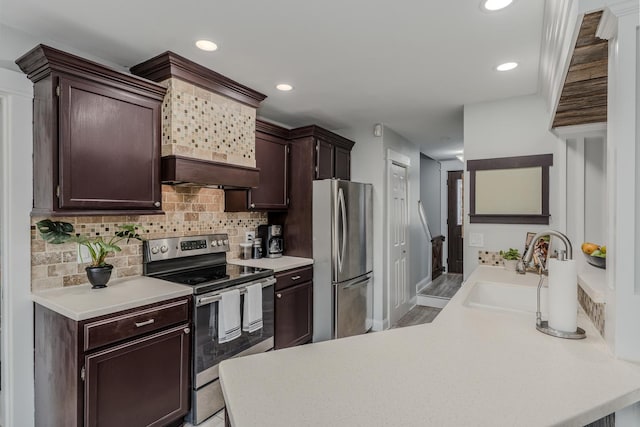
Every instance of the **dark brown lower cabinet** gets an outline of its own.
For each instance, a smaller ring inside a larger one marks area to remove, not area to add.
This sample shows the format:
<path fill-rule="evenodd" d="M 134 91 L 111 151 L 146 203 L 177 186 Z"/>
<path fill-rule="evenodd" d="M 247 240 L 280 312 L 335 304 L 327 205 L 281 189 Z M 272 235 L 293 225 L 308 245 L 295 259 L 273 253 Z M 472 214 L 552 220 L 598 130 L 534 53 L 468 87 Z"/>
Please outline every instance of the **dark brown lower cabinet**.
<path fill-rule="evenodd" d="M 38 304 L 35 305 L 35 392 L 36 426 L 59 427 L 136 427 L 181 425 L 183 417 L 189 412 L 191 336 L 191 298 L 183 297 L 86 320 L 75 321 Z"/>
<path fill-rule="evenodd" d="M 189 409 L 188 392 L 184 391 L 189 379 L 189 341 L 185 329 L 189 325 L 182 325 L 154 335 L 113 347 L 90 355 L 85 358 L 85 427 L 108 426 L 164 426 L 169 422 L 184 415 Z"/>
<path fill-rule="evenodd" d="M 312 339 L 312 326 L 313 286 L 312 279 L 313 275 L 311 266 L 300 269 L 290 270 L 276 274 L 275 297 L 274 346 L 275 350 L 307 343 Z"/>

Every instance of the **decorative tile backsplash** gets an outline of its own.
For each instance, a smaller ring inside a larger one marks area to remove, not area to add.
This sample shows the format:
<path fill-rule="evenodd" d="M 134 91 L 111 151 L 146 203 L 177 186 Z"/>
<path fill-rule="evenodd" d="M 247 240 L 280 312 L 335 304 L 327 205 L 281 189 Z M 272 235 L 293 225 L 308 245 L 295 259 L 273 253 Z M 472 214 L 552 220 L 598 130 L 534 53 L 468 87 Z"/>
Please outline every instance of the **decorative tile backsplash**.
<path fill-rule="evenodd" d="M 581 306 L 587 315 L 591 320 L 596 328 L 604 338 L 605 330 L 604 328 L 605 324 L 605 303 L 595 303 L 585 291 L 578 285 L 578 300 Z"/>
<path fill-rule="evenodd" d="M 162 107 L 162 155 L 179 155 L 206 160 L 210 160 L 255 167 L 255 128 L 256 110 L 231 99 L 222 96 L 175 78 L 171 78 L 161 83 L 168 88 Z"/>
<path fill-rule="evenodd" d="M 255 231 L 257 226 L 268 222 L 266 213 L 252 212 L 224 213 L 224 194 L 223 190 L 194 187 L 165 186 L 161 189 L 165 215 L 73 217 L 54 218 L 72 223 L 77 233 L 110 237 L 118 230 L 118 225 L 131 223 L 143 225 L 144 230 L 142 235 L 145 239 L 217 233 L 229 233 L 230 249 L 227 258 L 239 258 L 239 243 L 244 242 L 244 231 Z M 84 269 L 89 263 L 77 264 L 77 245 L 73 243 L 57 245 L 44 242 L 37 232 L 35 223 L 45 217 L 32 217 L 32 234 L 32 291 L 88 283 Z M 114 266 L 112 279 L 142 275 L 142 242 L 132 241 L 128 244 L 121 244 L 122 251 L 108 257 L 106 261 Z"/>
<path fill-rule="evenodd" d="M 478 264 L 482 265 L 501 266 L 503 265 L 503 260 L 501 256 L 499 250 L 498 252 L 478 250 Z"/>

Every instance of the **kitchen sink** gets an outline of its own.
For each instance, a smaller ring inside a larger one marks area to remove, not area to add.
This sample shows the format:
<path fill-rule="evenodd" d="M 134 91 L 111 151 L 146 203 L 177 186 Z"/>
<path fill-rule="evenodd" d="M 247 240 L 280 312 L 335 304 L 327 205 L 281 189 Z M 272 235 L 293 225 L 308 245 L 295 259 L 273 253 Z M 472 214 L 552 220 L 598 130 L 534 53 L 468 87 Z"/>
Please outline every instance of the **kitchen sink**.
<path fill-rule="evenodd" d="M 480 281 L 475 284 L 465 300 L 464 305 L 468 307 L 524 313 L 535 313 L 537 304 L 537 286 L 523 285 L 519 285 Z M 547 299 L 547 287 L 541 288 L 541 306 L 543 315 L 546 315 Z"/>

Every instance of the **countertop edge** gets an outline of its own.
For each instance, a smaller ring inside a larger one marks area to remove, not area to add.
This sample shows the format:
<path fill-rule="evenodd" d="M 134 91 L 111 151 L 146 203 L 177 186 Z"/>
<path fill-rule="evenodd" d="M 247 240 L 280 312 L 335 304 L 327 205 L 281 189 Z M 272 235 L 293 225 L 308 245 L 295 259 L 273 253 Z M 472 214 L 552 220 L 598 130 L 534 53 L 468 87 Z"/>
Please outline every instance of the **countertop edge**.
<path fill-rule="evenodd" d="M 92 290 L 89 285 L 82 285 L 65 288 L 50 289 L 31 293 L 31 298 L 33 302 L 75 321 L 80 321 L 111 314 L 193 294 L 193 288 L 161 280 L 141 276 L 127 279 L 121 279 L 104 289 Z"/>

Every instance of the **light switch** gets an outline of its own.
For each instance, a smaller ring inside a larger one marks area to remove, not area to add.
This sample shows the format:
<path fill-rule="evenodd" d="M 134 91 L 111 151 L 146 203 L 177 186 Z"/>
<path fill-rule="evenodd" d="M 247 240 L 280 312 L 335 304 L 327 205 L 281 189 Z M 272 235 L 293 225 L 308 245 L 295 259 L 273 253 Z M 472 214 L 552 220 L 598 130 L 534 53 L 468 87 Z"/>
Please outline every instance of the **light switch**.
<path fill-rule="evenodd" d="M 470 233 L 469 236 L 469 246 L 472 247 L 484 247 L 484 235 L 481 233 Z"/>

